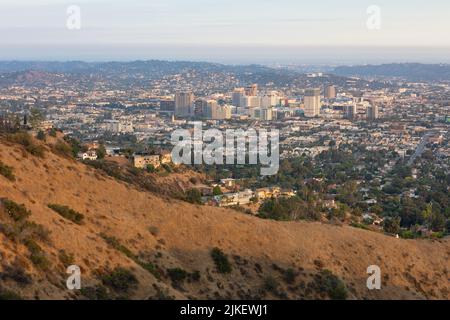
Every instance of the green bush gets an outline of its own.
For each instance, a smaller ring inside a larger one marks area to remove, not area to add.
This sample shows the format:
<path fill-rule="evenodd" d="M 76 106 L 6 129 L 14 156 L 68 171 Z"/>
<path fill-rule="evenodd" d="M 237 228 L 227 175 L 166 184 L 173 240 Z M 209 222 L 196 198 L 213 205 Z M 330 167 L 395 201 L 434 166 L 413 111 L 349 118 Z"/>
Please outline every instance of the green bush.
<path fill-rule="evenodd" d="M 36 144 L 33 139 L 32 136 L 25 132 L 19 132 L 17 133 L 11 134 L 7 136 L 7 140 L 11 141 L 12 142 L 17 143 L 25 147 L 25 150 L 31 154 L 38 157 L 43 157 L 45 152 L 45 148 L 41 145 Z"/>
<path fill-rule="evenodd" d="M 193 204 L 202 204 L 201 196 L 202 198 L 202 196 L 200 191 L 196 189 L 191 189 L 186 192 L 186 201 Z"/>
<path fill-rule="evenodd" d="M 45 141 L 46 137 L 45 133 L 41 130 L 37 133 L 36 139 L 37 138 L 38 140 Z"/>
<path fill-rule="evenodd" d="M 284 275 L 283 277 L 286 283 L 291 284 L 293 284 L 294 283 L 297 276 L 296 272 L 291 268 L 288 269 L 284 271 Z"/>
<path fill-rule="evenodd" d="M 167 272 L 170 278 L 174 283 L 178 283 L 182 282 L 187 278 L 188 274 L 186 271 L 180 268 L 174 268 L 172 269 L 167 269 Z"/>
<path fill-rule="evenodd" d="M 400 232 L 399 236 L 404 239 L 413 239 L 418 238 L 418 235 L 414 232 L 410 230 L 405 230 Z"/>
<path fill-rule="evenodd" d="M 319 283 L 319 288 L 323 291 L 327 293 L 331 300 L 346 300 L 348 296 L 348 292 L 346 287 L 343 281 L 332 273 L 331 271 L 327 270 L 322 270 L 319 275 L 317 279 Z"/>
<path fill-rule="evenodd" d="M 68 267 L 74 264 L 75 259 L 73 254 L 68 254 L 63 248 L 62 250 L 60 250 L 58 255 L 60 262 L 65 266 L 63 267 Z"/>
<path fill-rule="evenodd" d="M 98 285 L 94 287 L 85 287 L 81 288 L 81 294 L 89 300 L 109 300 L 109 298 L 107 290 L 103 285 Z"/>
<path fill-rule="evenodd" d="M 279 283 L 278 283 L 276 279 L 270 276 L 264 279 L 264 289 L 276 295 L 278 294 Z"/>
<path fill-rule="evenodd" d="M 11 181 L 15 181 L 15 177 L 13 173 L 13 168 L 6 165 L 0 161 L 0 175 L 4 176 L 6 178 Z"/>
<path fill-rule="evenodd" d="M 53 137 L 56 137 L 57 135 L 57 130 L 54 128 L 53 128 L 49 131 L 49 135 Z"/>
<path fill-rule="evenodd" d="M 216 266 L 218 272 L 221 273 L 231 273 L 232 269 L 232 267 L 229 261 L 227 256 L 218 248 L 214 248 L 211 252 L 211 256 Z"/>
<path fill-rule="evenodd" d="M 49 204 L 48 207 L 56 212 L 63 217 L 77 224 L 81 225 L 84 218 L 84 215 L 66 206 L 54 204 Z"/>
<path fill-rule="evenodd" d="M 117 292 L 122 293 L 127 293 L 133 288 L 137 287 L 138 281 L 134 274 L 128 270 L 120 267 L 118 267 L 112 271 L 102 276 L 101 275 L 101 280 L 104 285 L 112 289 Z"/>
<path fill-rule="evenodd" d="M 100 236 L 111 246 L 115 249 L 121 252 L 127 256 L 129 258 L 133 260 L 137 260 L 137 258 L 135 254 L 129 249 L 126 246 L 122 245 L 118 239 L 112 236 L 109 236 L 105 234 L 101 233 Z"/>
<path fill-rule="evenodd" d="M 16 222 L 18 222 L 26 220 L 31 214 L 31 212 L 25 208 L 24 204 L 20 205 L 13 201 L 8 199 L 3 199 L 2 202 L 4 206 L 6 213 Z"/>
<path fill-rule="evenodd" d="M 0 300 L 23 300 L 23 298 L 18 294 L 12 291 L 1 289 L 0 290 Z"/>
<path fill-rule="evenodd" d="M 30 254 L 30 259 L 34 265 L 44 271 L 48 270 L 50 266 L 50 262 L 49 262 L 45 253 L 42 249 L 35 241 L 31 239 L 27 239 L 24 243 L 25 245 L 28 249 L 31 255 Z"/>
<path fill-rule="evenodd" d="M 66 143 L 58 140 L 52 148 L 54 152 L 55 153 L 64 156 L 68 157 L 72 157 L 74 156 L 73 152 L 72 147 L 67 144 Z"/>
<path fill-rule="evenodd" d="M 5 281 L 9 279 L 15 281 L 18 285 L 22 287 L 25 286 L 32 284 L 32 278 L 26 271 L 22 265 L 16 261 L 16 262 L 11 265 L 4 265 L 2 274 L 1 272 L 0 275 L 0 280 Z"/>

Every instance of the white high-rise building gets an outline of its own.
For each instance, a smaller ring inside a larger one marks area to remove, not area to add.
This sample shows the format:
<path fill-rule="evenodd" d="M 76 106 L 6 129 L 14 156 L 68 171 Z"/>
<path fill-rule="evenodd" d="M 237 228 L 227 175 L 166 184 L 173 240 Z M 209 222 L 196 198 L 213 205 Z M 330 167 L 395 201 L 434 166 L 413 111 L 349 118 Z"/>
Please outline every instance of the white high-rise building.
<path fill-rule="evenodd" d="M 211 109 L 212 113 L 212 117 L 210 117 L 214 120 L 224 120 L 231 119 L 231 107 L 227 105 L 221 106 L 217 104 Z"/>
<path fill-rule="evenodd" d="M 252 108 L 256 108 L 260 107 L 260 97 L 256 96 L 247 96 L 243 98 L 244 104 L 243 106 L 248 109 Z"/>
<path fill-rule="evenodd" d="M 321 107 L 321 102 L 320 89 L 308 89 L 306 90 L 305 91 L 304 101 L 305 111 L 305 116 L 308 117 L 315 117 L 320 115 Z"/>

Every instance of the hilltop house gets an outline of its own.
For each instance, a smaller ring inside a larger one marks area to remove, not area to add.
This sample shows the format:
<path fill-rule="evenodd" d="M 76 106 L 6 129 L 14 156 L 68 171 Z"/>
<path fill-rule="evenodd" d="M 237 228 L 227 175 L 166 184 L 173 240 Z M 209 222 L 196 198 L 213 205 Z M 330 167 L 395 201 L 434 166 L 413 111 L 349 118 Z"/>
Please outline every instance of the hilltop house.
<path fill-rule="evenodd" d="M 96 151 L 92 150 L 85 152 L 81 152 L 77 154 L 77 158 L 83 160 L 97 160 L 98 157 Z"/>
<path fill-rule="evenodd" d="M 133 158 L 134 163 L 134 167 L 142 169 L 147 168 L 148 165 L 152 165 L 155 169 L 161 166 L 160 156 L 158 155 L 139 155 L 135 154 Z"/>

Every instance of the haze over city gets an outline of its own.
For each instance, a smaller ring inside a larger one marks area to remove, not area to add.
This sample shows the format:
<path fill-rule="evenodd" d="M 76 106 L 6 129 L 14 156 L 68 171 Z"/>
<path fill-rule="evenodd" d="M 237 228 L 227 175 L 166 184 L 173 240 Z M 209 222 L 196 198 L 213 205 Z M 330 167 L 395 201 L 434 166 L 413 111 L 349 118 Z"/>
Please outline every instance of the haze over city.
<path fill-rule="evenodd" d="M 132 1 L 51 1 L 47 0 L 25 1 L 6 0 L 1 3 L 0 19 L 1 41 L 0 60 L 86 60 L 90 61 L 152 59 L 208 61 L 239 64 L 248 63 L 313 63 L 342 64 L 400 62 L 450 63 L 450 39 L 448 35 L 450 24 L 447 14 L 450 9 L 449 2 L 440 0 L 420 1 L 366 1 L 345 0 L 340 2 L 328 0 L 318 2 L 289 0 L 273 1 L 202 0 L 186 1 L 176 0 Z M 67 9 L 71 4 L 80 7 L 81 30 L 66 29 Z M 380 8 L 381 25 L 379 29 L 371 30 L 366 25 L 369 15 L 367 9 L 374 5 Z"/>

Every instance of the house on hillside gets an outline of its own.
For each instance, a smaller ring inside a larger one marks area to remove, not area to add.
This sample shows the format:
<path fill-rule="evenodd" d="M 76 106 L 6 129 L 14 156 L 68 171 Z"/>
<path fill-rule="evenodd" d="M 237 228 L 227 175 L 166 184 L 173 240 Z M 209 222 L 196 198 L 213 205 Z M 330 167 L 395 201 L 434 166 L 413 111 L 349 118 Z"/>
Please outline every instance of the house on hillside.
<path fill-rule="evenodd" d="M 133 158 L 134 163 L 134 167 L 141 169 L 147 168 L 147 166 L 151 165 L 155 168 L 157 168 L 161 166 L 160 156 L 158 155 L 141 155 L 135 154 Z"/>
<path fill-rule="evenodd" d="M 81 152 L 77 154 L 77 158 L 83 160 L 97 160 L 98 157 L 96 151 L 92 150 L 85 152 Z"/>

